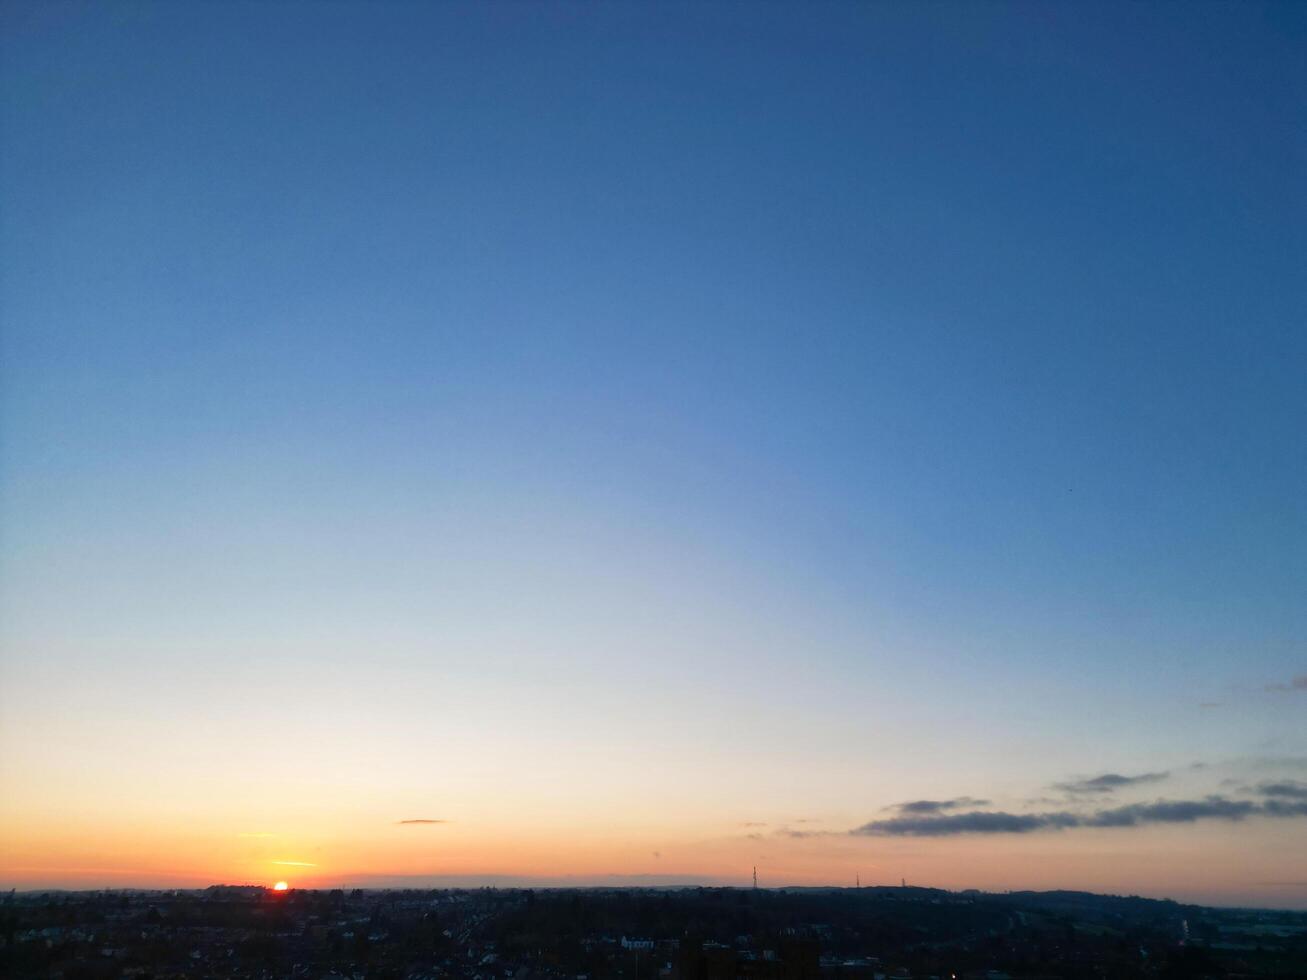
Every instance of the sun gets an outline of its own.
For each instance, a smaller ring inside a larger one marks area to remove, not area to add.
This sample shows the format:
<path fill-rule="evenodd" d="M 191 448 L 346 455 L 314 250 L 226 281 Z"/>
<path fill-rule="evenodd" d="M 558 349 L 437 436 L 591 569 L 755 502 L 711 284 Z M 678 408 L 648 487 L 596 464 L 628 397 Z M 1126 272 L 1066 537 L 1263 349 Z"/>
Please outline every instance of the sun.
<path fill-rule="evenodd" d="M 287 891 L 289 887 L 287 882 L 283 881 L 278 881 L 273 886 L 273 890 L 280 892 Z"/>

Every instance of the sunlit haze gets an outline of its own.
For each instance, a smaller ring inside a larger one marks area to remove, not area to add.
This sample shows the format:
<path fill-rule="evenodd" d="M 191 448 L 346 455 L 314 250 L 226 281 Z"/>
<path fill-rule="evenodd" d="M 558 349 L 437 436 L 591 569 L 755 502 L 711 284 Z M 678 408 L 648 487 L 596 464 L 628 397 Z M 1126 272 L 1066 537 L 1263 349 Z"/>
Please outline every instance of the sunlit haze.
<path fill-rule="evenodd" d="M 1080 889 L 1218 904 L 1307 908 L 1307 4 L 1157 4 L 77 4 L 6 2 L 0 21 L 0 889 L 262 885 L 300 889 L 413 884 L 741 884 L 912 883 L 958 889 Z"/>

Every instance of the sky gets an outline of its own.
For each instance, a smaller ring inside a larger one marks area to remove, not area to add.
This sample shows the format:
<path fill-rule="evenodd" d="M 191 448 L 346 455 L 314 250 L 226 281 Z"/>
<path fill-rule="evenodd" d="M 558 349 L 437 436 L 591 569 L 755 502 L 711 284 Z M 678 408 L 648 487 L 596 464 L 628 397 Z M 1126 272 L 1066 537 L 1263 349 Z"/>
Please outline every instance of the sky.
<path fill-rule="evenodd" d="M 912 883 L 954 888 L 1078 888 L 1216 903 L 1307 908 L 1307 11 L 1298 4 L 8 4 L 0 6 L 0 887 L 561 882 L 745 884 Z"/>

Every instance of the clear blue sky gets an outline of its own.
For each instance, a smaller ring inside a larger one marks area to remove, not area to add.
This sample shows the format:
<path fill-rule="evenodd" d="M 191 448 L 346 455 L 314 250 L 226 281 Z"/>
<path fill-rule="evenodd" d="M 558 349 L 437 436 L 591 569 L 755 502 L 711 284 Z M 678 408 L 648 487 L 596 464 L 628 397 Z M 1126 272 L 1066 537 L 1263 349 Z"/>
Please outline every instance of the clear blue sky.
<path fill-rule="evenodd" d="M 186 745 L 213 727 L 278 712 L 316 739 L 326 717 L 357 708 L 401 745 L 441 739 L 420 705 L 440 703 L 469 731 L 605 745 L 727 773 L 741 744 L 776 765 L 757 792 L 772 802 L 796 771 L 831 778 L 821 806 L 853 818 L 912 795 L 1018 793 L 1075 773 L 1170 769 L 1200 760 L 1307 756 L 1307 693 L 1292 690 L 1307 661 L 1307 25 L 1302 4 L 482 5 L 7 4 L 3 11 L 0 182 L 1 736 L 19 826 L 46 785 L 19 765 L 39 718 L 86 728 L 40 757 L 70 801 L 91 798 L 77 752 L 119 757 L 150 737 Z"/>

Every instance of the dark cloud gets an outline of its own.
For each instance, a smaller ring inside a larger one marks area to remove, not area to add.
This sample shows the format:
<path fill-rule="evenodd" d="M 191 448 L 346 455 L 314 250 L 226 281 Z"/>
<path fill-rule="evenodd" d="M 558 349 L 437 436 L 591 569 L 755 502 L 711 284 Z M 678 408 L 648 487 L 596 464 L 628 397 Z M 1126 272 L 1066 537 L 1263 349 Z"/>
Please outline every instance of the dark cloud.
<path fill-rule="evenodd" d="M 1231 800 L 1218 796 L 1211 796 L 1199 801 L 1159 801 L 1148 804 L 1135 804 L 1097 811 L 1081 820 L 1080 825 L 1094 827 L 1127 827 L 1150 823 L 1185 823 L 1203 819 L 1240 820 L 1259 811 L 1259 805 L 1253 801 Z"/>
<path fill-rule="evenodd" d="M 976 807 L 989 805 L 989 801 L 964 796 L 946 800 L 919 800 L 898 804 L 891 808 L 905 814 L 935 814 L 964 807 Z"/>
<path fill-rule="evenodd" d="M 895 809 L 902 813 L 909 814 L 933 814 L 938 813 L 949 808 L 951 801 L 917 800 L 897 804 L 886 809 Z"/>
<path fill-rule="evenodd" d="M 856 836 L 948 836 L 972 833 L 1022 833 L 1064 825 L 1073 825 L 1076 818 L 1070 813 L 1016 814 L 998 811 L 974 811 L 957 814 L 916 816 L 911 815 L 870 822 L 851 831 Z M 1072 824 L 1058 824 L 1060 820 L 1072 821 Z"/>
<path fill-rule="evenodd" d="M 1307 674 L 1301 674 L 1294 677 L 1289 681 L 1269 684 L 1265 685 L 1265 690 L 1275 692 L 1307 692 Z"/>
<path fill-rule="evenodd" d="M 1082 813 L 1063 811 L 1022 814 L 994 811 L 936 814 L 908 814 L 868 823 L 849 832 L 858 836 L 951 836 L 965 834 L 1017 834 L 1035 831 L 1077 828 L 1119 828 L 1164 823 L 1185 823 L 1215 819 L 1237 821 L 1252 816 L 1283 818 L 1307 817 L 1307 800 L 1272 799 L 1261 803 L 1248 800 L 1232 800 L 1217 795 L 1200 800 L 1160 801 L 1144 804 L 1134 804 Z"/>
<path fill-rule="evenodd" d="M 1301 800 L 1307 800 L 1307 783 L 1300 782 L 1295 780 L 1284 780 L 1276 782 L 1265 782 L 1258 785 L 1257 790 L 1261 795 Z"/>
<path fill-rule="evenodd" d="M 397 821 L 397 825 L 429 825 L 444 824 L 449 821 L 441 819 L 406 819 Z"/>
<path fill-rule="evenodd" d="M 960 810 L 965 806 L 989 806 L 989 800 L 978 800 L 973 796 L 956 796 L 948 800 L 916 800 L 895 806 L 899 813 L 942 813 L 946 810 Z"/>
<path fill-rule="evenodd" d="M 1293 800 L 1271 799 L 1261 804 L 1261 811 L 1269 816 L 1285 818 L 1307 817 L 1307 800 Z"/>
<path fill-rule="evenodd" d="M 1158 782 L 1168 777 L 1167 771 L 1129 776 L 1111 773 L 1087 779 L 1076 780 L 1054 784 L 1052 788 L 1074 794 L 1094 794 L 1109 793 L 1121 788 Z"/>

